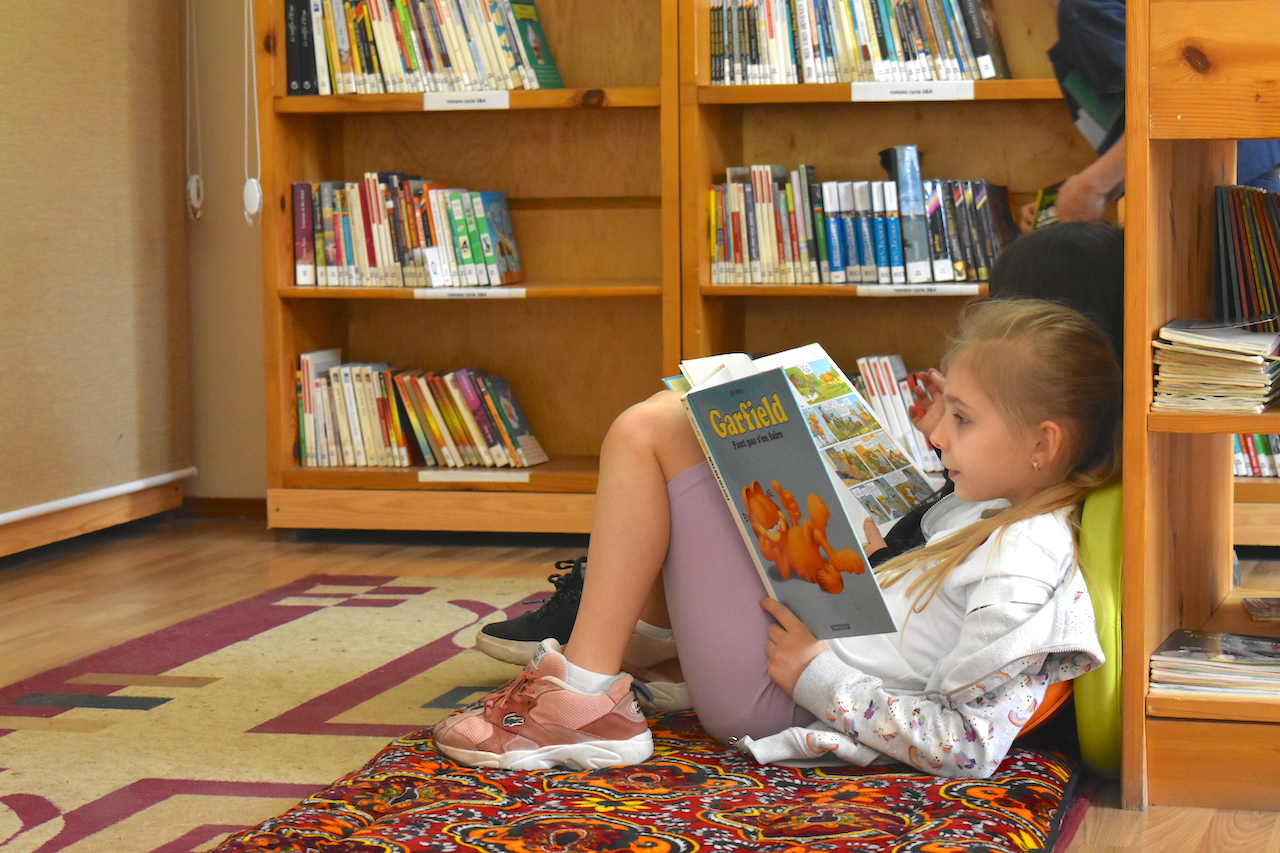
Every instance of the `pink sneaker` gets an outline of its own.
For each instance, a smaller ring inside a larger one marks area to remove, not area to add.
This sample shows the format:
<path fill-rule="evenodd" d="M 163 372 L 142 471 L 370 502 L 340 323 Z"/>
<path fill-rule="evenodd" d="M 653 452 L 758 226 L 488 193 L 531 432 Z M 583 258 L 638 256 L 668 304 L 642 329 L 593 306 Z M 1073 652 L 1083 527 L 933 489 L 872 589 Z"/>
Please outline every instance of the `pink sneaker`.
<path fill-rule="evenodd" d="M 653 754 L 653 739 L 638 705 L 629 675 L 624 675 L 606 691 L 595 694 L 578 692 L 565 683 L 566 662 L 554 638 L 541 643 L 527 667 L 516 679 L 473 706 L 448 717 L 435 726 L 434 739 L 439 750 L 457 762 L 471 766 L 521 770 L 546 769 L 561 766 L 582 770 L 636 764 Z"/>

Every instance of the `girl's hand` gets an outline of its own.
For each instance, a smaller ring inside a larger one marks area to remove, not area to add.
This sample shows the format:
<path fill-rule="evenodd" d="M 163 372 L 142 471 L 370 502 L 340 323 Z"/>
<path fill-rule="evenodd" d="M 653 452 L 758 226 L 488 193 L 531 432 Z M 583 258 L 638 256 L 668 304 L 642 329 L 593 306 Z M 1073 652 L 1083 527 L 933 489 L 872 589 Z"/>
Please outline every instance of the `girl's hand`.
<path fill-rule="evenodd" d="M 864 519 L 863 525 L 864 533 L 867 537 L 866 554 L 869 556 L 887 547 L 887 544 L 873 520 L 869 517 Z"/>
<path fill-rule="evenodd" d="M 936 369 L 931 369 L 926 373 L 918 373 L 908 376 L 908 382 L 914 397 L 908 411 L 913 426 L 928 437 L 942 420 L 945 408 L 943 397 L 945 390 L 945 376 Z"/>
<path fill-rule="evenodd" d="M 793 695 L 795 685 L 802 672 L 817 655 L 828 649 L 826 643 L 816 639 L 807 627 L 785 606 L 770 598 L 764 598 L 759 605 L 776 620 L 777 624 L 770 626 L 767 640 L 768 674 L 789 696 Z"/>

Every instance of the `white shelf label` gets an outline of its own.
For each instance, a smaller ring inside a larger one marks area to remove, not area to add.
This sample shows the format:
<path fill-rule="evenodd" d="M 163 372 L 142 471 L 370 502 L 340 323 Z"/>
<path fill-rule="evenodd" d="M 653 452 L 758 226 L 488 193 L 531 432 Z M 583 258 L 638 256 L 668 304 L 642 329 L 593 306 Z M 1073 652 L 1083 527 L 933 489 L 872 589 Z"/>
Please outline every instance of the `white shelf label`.
<path fill-rule="evenodd" d="M 423 94 L 423 109 L 427 111 L 460 110 L 497 110 L 510 108 L 510 92 L 505 90 L 486 90 L 484 91 L 456 92 L 427 92 Z"/>
<path fill-rule="evenodd" d="M 851 82 L 851 101 L 858 102 L 903 101 L 931 101 L 974 100 L 974 81 L 922 81 L 918 82 Z"/>
<path fill-rule="evenodd" d="M 503 483 L 528 483 L 530 479 L 530 472 L 515 470 L 491 470 L 427 469 L 418 472 L 418 482 L 423 483 L 476 482 Z"/>
<path fill-rule="evenodd" d="M 521 299 L 526 298 L 526 288 L 503 286 L 493 287 L 451 287 L 429 288 L 414 288 L 414 299 L 488 299 L 511 298 Z"/>
<path fill-rule="evenodd" d="M 857 295 L 870 297 L 912 295 L 977 295 L 980 291 L 980 283 L 923 283 L 921 284 L 875 285 L 856 285 Z"/>

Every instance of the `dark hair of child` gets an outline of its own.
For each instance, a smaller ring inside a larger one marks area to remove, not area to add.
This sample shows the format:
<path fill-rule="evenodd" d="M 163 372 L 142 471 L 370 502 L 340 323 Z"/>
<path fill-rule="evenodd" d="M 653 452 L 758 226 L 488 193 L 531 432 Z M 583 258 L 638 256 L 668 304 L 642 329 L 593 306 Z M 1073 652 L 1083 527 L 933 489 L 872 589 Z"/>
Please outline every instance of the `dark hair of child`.
<path fill-rule="evenodd" d="M 1041 299 L 1067 305 L 1094 320 L 1110 338 L 1118 359 L 1122 361 L 1124 284 L 1123 231 L 1110 222 L 1058 223 L 1034 230 L 1017 238 L 1005 248 L 995 261 L 990 275 L 989 294 L 994 299 L 1025 297 Z"/>

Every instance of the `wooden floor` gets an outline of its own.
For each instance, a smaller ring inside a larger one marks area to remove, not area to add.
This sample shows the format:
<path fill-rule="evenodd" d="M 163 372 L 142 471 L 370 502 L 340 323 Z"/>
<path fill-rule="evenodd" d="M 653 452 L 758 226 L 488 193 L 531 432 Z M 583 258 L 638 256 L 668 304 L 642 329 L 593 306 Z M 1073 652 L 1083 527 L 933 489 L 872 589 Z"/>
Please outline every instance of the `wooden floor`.
<path fill-rule="evenodd" d="M 555 571 L 554 562 L 585 554 L 585 537 L 333 532 L 283 533 L 268 532 L 258 519 L 197 519 L 167 514 L 0 559 L 0 686 L 313 573 L 438 576 L 453 575 L 543 577 Z M 1188 853 L 1280 853 L 1280 813 L 1154 807 L 1142 812 L 1118 810 L 1116 790 L 1105 785 L 1070 847 L 1060 853 Z"/>

